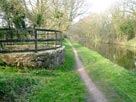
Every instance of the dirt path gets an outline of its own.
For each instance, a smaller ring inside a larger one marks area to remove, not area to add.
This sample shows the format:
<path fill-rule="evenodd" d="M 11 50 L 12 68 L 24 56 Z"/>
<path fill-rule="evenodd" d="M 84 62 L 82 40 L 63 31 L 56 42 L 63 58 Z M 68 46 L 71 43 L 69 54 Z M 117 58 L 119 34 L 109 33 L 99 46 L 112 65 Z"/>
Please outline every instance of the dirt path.
<path fill-rule="evenodd" d="M 104 95 L 103 94 L 96 86 L 92 81 L 88 74 L 85 70 L 83 65 L 80 59 L 79 58 L 78 54 L 76 50 L 69 41 L 67 41 L 72 48 L 74 52 L 76 61 L 77 72 L 78 71 L 81 77 L 84 82 L 89 93 L 91 98 L 93 98 L 88 102 L 108 102 Z"/>

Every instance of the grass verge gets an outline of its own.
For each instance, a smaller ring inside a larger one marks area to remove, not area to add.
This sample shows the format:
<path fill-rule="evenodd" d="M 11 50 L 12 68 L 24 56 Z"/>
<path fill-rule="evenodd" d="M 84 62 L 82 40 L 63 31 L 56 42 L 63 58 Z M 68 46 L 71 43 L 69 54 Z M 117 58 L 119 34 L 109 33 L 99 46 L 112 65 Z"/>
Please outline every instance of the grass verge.
<path fill-rule="evenodd" d="M 84 65 L 90 76 L 96 84 L 104 93 L 108 99 L 109 101 L 107 102 L 136 102 L 136 74 L 125 69 L 124 68 L 112 63 L 112 62 L 107 59 L 106 59 L 99 54 L 89 49 L 78 44 L 74 42 L 72 42 L 73 45 L 77 50 L 81 59 L 82 60 Z"/>
<path fill-rule="evenodd" d="M 78 74 L 74 69 L 74 65 L 75 61 L 74 58 L 74 54 L 70 46 L 65 42 L 64 41 L 64 45 L 66 46 L 66 53 L 64 65 L 59 66 L 54 70 L 39 69 L 35 70 L 24 69 L 24 70 L 13 68 L 6 66 L 0 66 L 0 102 L 83 102 L 85 101 L 86 91 L 83 83 L 82 83 Z M 3 65 L 3 64 L 4 63 L 0 64 Z"/>

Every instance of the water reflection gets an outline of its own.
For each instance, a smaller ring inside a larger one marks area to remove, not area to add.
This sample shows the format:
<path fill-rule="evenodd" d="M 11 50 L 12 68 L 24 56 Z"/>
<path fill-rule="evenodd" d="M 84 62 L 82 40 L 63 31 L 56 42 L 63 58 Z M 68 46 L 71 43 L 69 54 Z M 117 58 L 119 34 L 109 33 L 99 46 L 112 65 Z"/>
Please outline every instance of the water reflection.
<path fill-rule="evenodd" d="M 112 62 L 124 67 L 129 70 L 134 71 L 136 72 L 136 53 L 133 52 L 128 50 L 123 46 L 113 44 L 97 43 L 91 43 L 93 42 L 87 43 L 89 42 L 85 43 L 85 41 L 83 45 L 95 51 L 96 51 L 106 58 L 107 58 L 112 61 Z"/>

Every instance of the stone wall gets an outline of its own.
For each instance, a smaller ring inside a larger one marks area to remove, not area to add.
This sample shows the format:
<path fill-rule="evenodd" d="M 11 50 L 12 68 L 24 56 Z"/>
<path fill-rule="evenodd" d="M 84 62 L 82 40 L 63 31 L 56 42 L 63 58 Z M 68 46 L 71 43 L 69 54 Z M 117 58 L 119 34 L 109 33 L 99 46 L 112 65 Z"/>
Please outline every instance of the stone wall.
<path fill-rule="evenodd" d="M 39 68 L 54 68 L 59 65 L 63 63 L 64 62 L 65 54 L 64 49 L 65 47 L 64 46 L 55 50 L 49 50 L 36 53 L 16 53 L 4 54 L 0 54 L 0 60 L 1 60 L 7 64 L 12 66 L 23 67 Z"/>

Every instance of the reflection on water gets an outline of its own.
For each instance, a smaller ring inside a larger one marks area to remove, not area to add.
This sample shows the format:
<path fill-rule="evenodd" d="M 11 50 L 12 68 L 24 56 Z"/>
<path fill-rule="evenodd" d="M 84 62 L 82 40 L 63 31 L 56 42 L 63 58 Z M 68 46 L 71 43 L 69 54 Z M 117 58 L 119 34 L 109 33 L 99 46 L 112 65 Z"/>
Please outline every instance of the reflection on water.
<path fill-rule="evenodd" d="M 95 51 L 96 51 L 106 58 L 107 58 L 112 61 L 112 62 L 124 67 L 129 70 L 134 71 L 136 72 L 136 53 L 133 52 L 126 49 L 125 48 L 124 46 L 123 46 L 112 44 L 99 43 L 95 44 L 91 42 L 89 43 L 87 42 L 86 44 L 82 44 L 89 48 Z"/>

